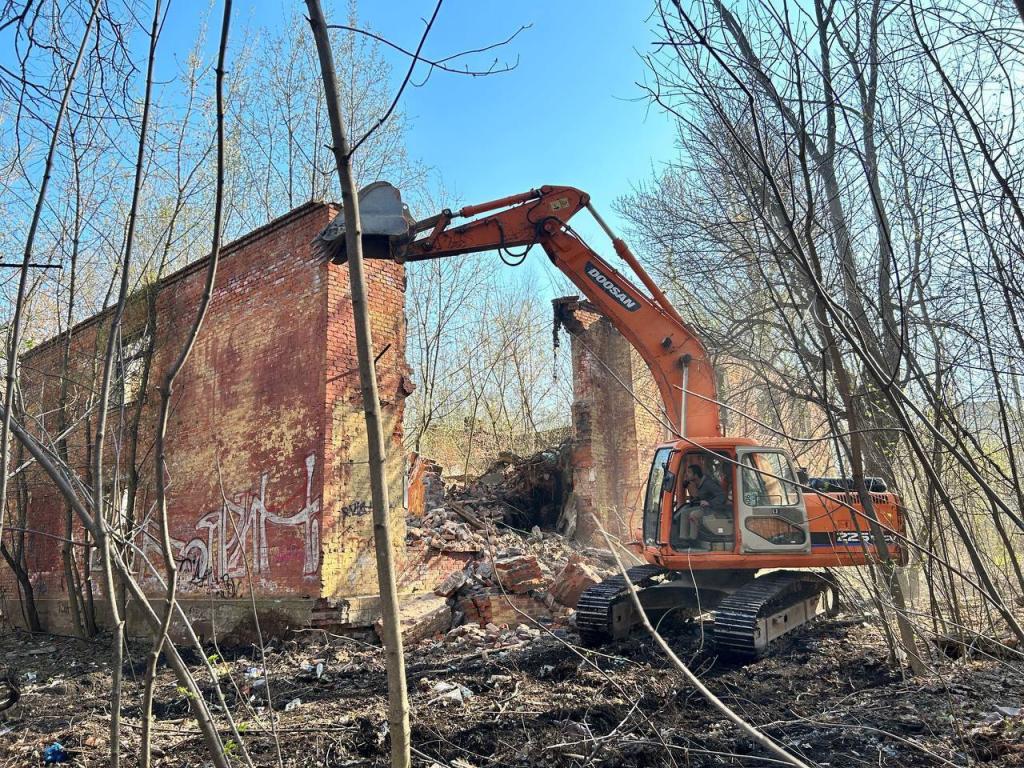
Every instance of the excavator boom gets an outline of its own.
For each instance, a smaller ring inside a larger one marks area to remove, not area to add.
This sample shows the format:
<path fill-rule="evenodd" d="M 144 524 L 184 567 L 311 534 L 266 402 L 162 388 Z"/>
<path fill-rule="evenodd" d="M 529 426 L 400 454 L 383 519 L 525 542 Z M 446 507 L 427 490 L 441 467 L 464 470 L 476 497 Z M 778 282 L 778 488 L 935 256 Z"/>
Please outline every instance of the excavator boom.
<path fill-rule="evenodd" d="M 440 214 L 410 225 L 407 237 L 391 237 L 394 260 L 417 261 L 489 251 L 540 245 L 551 260 L 610 321 L 638 352 L 650 369 L 661 396 L 668 425 L 678 437 L 721 435 L 721 428 L 714 370 L 706 349 L 693 329 L 680 316 L 621 239 L 617 238 L 592 207 L 587 194 L 570 186 L 546 186 L 526 192 Z M 646 293 L 599 255 L 569 226 L 570 218 L 586 208 L 612 240 L 613 248 L 646 288 Z M 453 228 L 453 220 L 462 218 L 473 219 Z"/>

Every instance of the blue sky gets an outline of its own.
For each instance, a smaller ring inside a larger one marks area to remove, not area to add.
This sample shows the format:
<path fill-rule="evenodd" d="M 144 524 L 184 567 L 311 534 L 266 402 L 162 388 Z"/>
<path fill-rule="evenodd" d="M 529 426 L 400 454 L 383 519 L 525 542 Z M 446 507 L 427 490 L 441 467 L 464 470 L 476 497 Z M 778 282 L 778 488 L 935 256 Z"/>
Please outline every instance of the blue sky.
<path fill-rule="evenodd" d="M 410 123 L 406 144 L 410 156 L 428 168 L 450 194 L 449 206 L 483 202 L 545 184 L 566 184 L 585 189 L 612 227 L 621 232 L 625 223 L 612 211 L 612 202 L 675 155 L 673 122 L 647 103 L 638 84 L 646 75 L 640 52 L 650 51 L 655 35 L 648 2 L 595 1 L 583 3 L 524 0 L 515 3 L 486 0 L 446 0 L 424 48 L 425 57 L 435 58 L 497 42 L 524 26 L 531 26 L 504 48 L 466 61 L 485 66 L 493 56 L 519 64 L 512 72 L 477 78 L 435 72 L 423 87 L 406 89 L 401 105 Z M 157 81 L 166 81 L 178 75 L 202 28 L 206 27 L 204 55 L 211 61 L 215 55 L 224 0 L 171 0 L 158 48 Z M 406 48 L 415 48 L 436 0 L 363 0 L 357 4 L 362 23 Z M 241 50 L 245 34 L 263 25 L 279 27 L 290 12 L 305 13 L 303 0 L 235 0 L 229 52 Z M 528 261 L 524 276 L 535 284 L 543 299 L 569 288 L 538 250 Z M 611 256 L 611 246 L 585 213 L 572 224 L 602 255 Z M 386 50 L 396 90 L 408 65 L 407 56 Z M 333 20 L 347 18 L 347 0 L 324 0 Z M 141 67 L 144 62 L 145 36 L 137 30 L 136 52 Z M 151 6 L 139 7 L 140 23 L 148 26 Z M 0 49 L 0 63 L 11 60 L 14 52 Z"/>
<path fill-rule="evenodd" d="M 409 136 L 410 152 L 441 172 L 447 184 L 468 202 L 483 200 L 545 183 L 570 184 L 591 192 L 597 205 L 607 211 L 613 198 L 628 190 L 629 184 L 650 174 L 651 165 L 671 157 L 673 144 L 672 125 L 664 116 L 648 107 L 635 83 L 644 77 L 644 67 L 636 51 L 649 49 L 653 35 L 645 20 L 645 3 L 593 2 L 581 14 L 579 4 L 543 2 L 508 3 L 449 0 L 443 7 L 427 44 L 427 56 L 448 53 L 501 39 L 521 25 L 533 24 L 496 55 L 520 61 L 515 71 L 485 78 L 470 78 L 436 73 L 424 88 L 406 90 L 403 106 L 415 125 Z M 422 28 L 421 17 L 430 13 L 434 2 L 368 4 L 359 11 L 374 28 L 412 48 Z M 396 71 L 407 63 L 395 56 Z"/>
<path fill-rule="evenodd" d="M 584 4 L 528 0 L 515 3 L 472 0 L 445 0 L 422 54 L 430 59 L 499 41 L 525 25 L 532 25 L 506 47 L 464 61 L 480 66 L 495 58 L 520 63 L 512 72 L 477 78 L 435 72 L 423 88 L 407 87 L 400 105 L 412 123 L 408 136 L 409 154 L 440 174 L 446 187 L 465 204 L 499 197 L 546 183 L 575 185 L 589 192 L 610 221 L 616 221 L 610 203 L 636 182 L 649 176 L 652 168 L 673 157 L 674 135 L 672 122 L 646 101 L 636 83 L 646 76 L 639 52 L 650 51 L 655 35 L 648 20 L 650 4 L 601 0 Z M 160 45 L 160 63 L 169 74 L 193 44 L 199 24 L 208 22 L 206 46 L 213 56 L 223 5 L 202 0 L 173 0 Z M 410 50 L 415 47 L 436 0 L 364 1 L 358 4 L 359 17 L 367 27 Z M 237 49 L 246 30 L 261 24 L 278 25 L 290 7 L 306 12 L 302 0 L 235 0 L 231 42 Z M 386 51 L 396 90 L 410 60 L 399 52 Z M 330 20 L 344 21 L 345 1 L 324 2 Z"/>
<path fill-rule="evenodd" d="M 647 17 L 651 7 L 646 3 L 600 1 L 583 4 L 562 2 L 474 2 L 450 0 L 443 5 L 423 53 L 434 57 L 497 41 L 526 24 L 532 25 L 496 55 L 520 62 L 514 71 L 481 79 L 435 73 L 425 87 L 407 90 L 402 103 L 414 126 L 409 135 L 409 153 L 437 171 L 462 204 L 480 202 L 545 184 L 566 184 L 585 189 L 611 225 L 620 231 L 624 223 L 613 213 L 612 202 L 674 155 L 673 123 L 644 100 L 637 84 L 645 76 L 639 52 L 649 51 L 655 36 Z M 435 2 L 430 2 L 364 3 L 359 12 L 375 30 L 412 49 Z M 580 232 L 606 256 L 612 251 L 596 228 L 579 221 Z M 393 59 L 397 78 L 408 63 L 398 54 Z"/>
<path fill-rule="evenodd" d="M 482 202 L 545 184 L 566 184 L 584 189 L 615 230 L 625 226 L 612 209 L 613 201 L 674 156 L 673 122 L 647 103 L 637 82 L 646 76 L 640 52 L 650 51 L 654 35 L 649 3 L 598 1 L 582 3 L 523 0 L 514 3 L 485 0 L 445 0 L 423 52 L 426 57 L 435 58 L 500 41 L 522 26 L 531 25 L 504 48 L 465 60 L 480 67 L 496 56 L 503 61 L 519 61 L 514 71 L 478 78 L 435 72 L 423 87 L 408 87 L 400 104 L 410 122 L 407 146 L 410 156 L 427 167 L 452 195 L 450 206 Z M 206 24 L 205 53 L 212 60 L 218 39 L 223 0 L 171 0 L 158 51 L 157 80 L 177 75 L 202 26 Z M 394 2 L 364 0 L 357 5 L 362 23 L 408 49 L 415 48 L 436 0 L 401 0 Z M 302 0 L 235 0 L 230 43 L 237 52 L 247 31 L 262 25 L 281 25 L 289 11 L 306 12 Z M 527 273 L 544 293 L 565 289 L 540 253 L 529 258 Z M 603 255 L 611 255 L 610 245 L 585 213 L 572 223 Z M 386 50 L 396 90 L 408 65 L 407 56 Z M 347 14 L 347 0 L 324 1 L 329 15 L 340 22 Z M 149 6 L 139 9 L 141 22 L 148 25 Z M 13 54 L 0 52 L 0 62 Z"/>

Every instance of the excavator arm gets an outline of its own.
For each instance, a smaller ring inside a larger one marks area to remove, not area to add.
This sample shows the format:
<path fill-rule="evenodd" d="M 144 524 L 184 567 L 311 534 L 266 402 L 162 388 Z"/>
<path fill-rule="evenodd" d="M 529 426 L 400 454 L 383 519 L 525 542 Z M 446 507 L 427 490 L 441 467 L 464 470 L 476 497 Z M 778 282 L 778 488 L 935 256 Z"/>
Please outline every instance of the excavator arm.
<path fill-rule="evenodd" d="M 683 320 L 621 239 L 617 238 L 592 207 L 586 193 L 572 187 L 546 186 L 520 194 L 443 213 L 411 225 L 407 235 L 391 236 L 391 256 L 397 261 L 418 261 L 486 251 L 540 245 L 551 260 L 614 325 L 646 362 L 658 387 L 669 423 L 680 437 L 721 435 L 720 415 L 717 400 L 715 373 L 707 352 L 694 330 Z M 589 247 L 570 227 L 568 221 L 585 207 L 611 239 L 615 250 L 648 290 L 646 294 Z M 453 219 L 470 218 L 467 223 L 452 227 Z"/>

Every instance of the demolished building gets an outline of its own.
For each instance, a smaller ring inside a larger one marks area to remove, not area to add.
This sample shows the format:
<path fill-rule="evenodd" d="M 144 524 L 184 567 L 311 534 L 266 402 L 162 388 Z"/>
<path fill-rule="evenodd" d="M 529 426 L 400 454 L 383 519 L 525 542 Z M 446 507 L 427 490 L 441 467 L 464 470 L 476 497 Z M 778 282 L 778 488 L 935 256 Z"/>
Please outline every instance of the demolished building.
<path fill-rule="evenodd" d="M 167 432 L 169 526 L 180 572 L 180 600 L 201 632 L 228 631 L 249 614 L 250 587 L 268 626 L 275 617 L 294 626 L 328 614 L 334 622 L 372 621 L 377 590 L 369 508 L 370 493 L 347 268 L 324 262 L 312 242 L 338 212 L 335 206 L 311 202 L 224 246 L 206 320 L 189 362 L 179 377 Z M 121 480 L 106 491 L 115 502 L 114 514 L 133 530 L 133 546 L 126 551 L 148 590 L 157 589 L 148 561 L 160 566 L 159 525 L 156 519 L 152 453 L 159 398 L 155 389 L 193 319 L 205 277 L 207 259 L 201 259 L 136 294 L 128 305 L 122 336 L 118 392 L 111 410 L 106 462 Z M 22 358 L 26 420 L 51 440 L 57 434 L 62 377 L 66 382 L 68 463 L 88 484 L 95 395 L 111 314 L 106 311 L 79 324 L 69 333 L 38 345 Z M 371 312 L 385 425 L 390 441 L 388 475 L 393 501 L 391 519 L 397 543 L 404 540 L 402 421 L 404 400 L 412 386 L 405 354 L 404 267 L 379 261 L 368 266 Z M 71 620 L 61 541 L 45 534 L 64 531 L 65 504 L 47 477 L 36 466 L 28 466 L 20 479 L 25 489 L 26 564 L 40 618 L 50 631 L 68 631 Z M 72 550 L 83 587 L 101 598 L 95 551 L 79 545 Z M 131 429 L 140 397 L 138 354 L 152 343 L 152 362 L 133 449 Z M 19 618 L 17 582 L 6 567 L 2 579 L 4 615 Z M 64 340 L 70 343 L 69 368 L 63 376 Z M 72 538 L 83 543 L 85 536 L 76 521 Z M 139 482 L 130 484 L 132 456 Z"/>

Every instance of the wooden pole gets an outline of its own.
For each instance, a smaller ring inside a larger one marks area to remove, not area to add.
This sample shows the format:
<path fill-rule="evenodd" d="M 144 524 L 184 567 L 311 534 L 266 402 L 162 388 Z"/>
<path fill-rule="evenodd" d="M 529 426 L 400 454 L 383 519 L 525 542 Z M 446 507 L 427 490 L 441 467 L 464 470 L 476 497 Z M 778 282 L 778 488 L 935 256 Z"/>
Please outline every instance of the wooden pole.
<path fill-rule="evenodd" d="M 345 232 L 361 389 L 366 426 L 371 487 L 374 540 L 383 623 L 383 639 L 386 657 L 389 699 L 389 721 L 392 767 L 407 768 L 411 762 L 409 716 L 395 574 L 392 559 L 391 539 L 388 517 L 389 503 L 385 472 L 385 447 L 373 353 L 363 256 L 362 236 L 356 183 L 352 172 L 349 146 L 343 121 L 339 91 L 327 27 L 319 0 L 306 0 L 310 23 L 320 62 L 336 162 L 341 186 Z"/>

